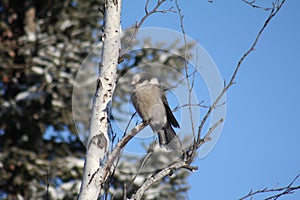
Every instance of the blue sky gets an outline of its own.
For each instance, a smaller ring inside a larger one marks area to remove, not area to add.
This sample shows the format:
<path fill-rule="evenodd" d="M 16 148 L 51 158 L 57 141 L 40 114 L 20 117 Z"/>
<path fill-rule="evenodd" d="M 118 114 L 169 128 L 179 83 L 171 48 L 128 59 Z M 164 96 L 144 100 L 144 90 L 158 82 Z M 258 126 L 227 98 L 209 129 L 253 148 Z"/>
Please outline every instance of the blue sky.
<path fill-rule="evenodd" d="M 227 112 L 225 125 L 221 136 L 217 144 L 210 154 L 203 159 L 197 159 L 194 164 L 199 166 L 199 170 L 191 175 L 189 181 L 192 187 L 188 194 L 190 199 L 237 199 L 245 195 L 251 190 L 287 185 L 300 171 L 300 133 L 299 129 L 300 97 L 300 78 L 300 66 L 298 62 L 300 55 L 300 33 L 299 12 L 300 2 L 288 0 L 282 9 L 270 24 L 262 36 L 255 50 L 244 62 L 237 77 L 236 83 L 227 94 Z M 221 1 L 215 0 L 213 4 L 204 0 L 196 1 L 180 1 L 184 19 L 185 30 L 188 35 L 198 41 L 208 52 L 218 67 L 224 79 L 228 81 L 238 61 L 242 55 L 251 45 L 268 14 L 268 13 L 252 8 L 241 1 Z M 122 28 L 128 28 L 143 16 L 145 0 L 123 0 Z M 143 27 L 162 27 L 180 31 L 180 25 L 176 14 L 170 13 L 168 14 L 158 14 L 151 17 L 144 23 Z M 300 191 L 292 195 L 282 199 L 300 199 Z"/>

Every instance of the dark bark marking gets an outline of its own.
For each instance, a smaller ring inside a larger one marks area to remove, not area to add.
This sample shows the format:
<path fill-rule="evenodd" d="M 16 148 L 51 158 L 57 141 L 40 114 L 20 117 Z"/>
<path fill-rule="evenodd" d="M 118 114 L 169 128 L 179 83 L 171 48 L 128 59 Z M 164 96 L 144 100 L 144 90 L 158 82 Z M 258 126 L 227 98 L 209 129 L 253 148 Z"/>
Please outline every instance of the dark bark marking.
<path fill-rule="evenodd" d="M 107 150 L 107 140 L 104 135 L 105 134 L 101 133 L 97 135 L 92 138 L 91 141 L 90 145 L 93 144 L 95 144 L 98 148 Z"/>

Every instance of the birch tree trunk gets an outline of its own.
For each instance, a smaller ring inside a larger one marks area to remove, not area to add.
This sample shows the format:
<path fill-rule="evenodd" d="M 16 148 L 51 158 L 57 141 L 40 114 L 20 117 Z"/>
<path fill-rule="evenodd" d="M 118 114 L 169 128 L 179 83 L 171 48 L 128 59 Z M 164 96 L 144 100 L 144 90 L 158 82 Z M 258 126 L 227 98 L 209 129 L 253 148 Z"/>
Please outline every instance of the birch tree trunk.
<path fill-rule="evenodd" d="M 79 196 L 78 200 L 86 200 L 97 199 L 102 189 L 102 183 L 101 178 L 105 172 L 103 166 L 104 159 L 107 154 L 109 145 L 108 126 L 109 108 L 115 87 L 116 80 L 117 76 L 116 71 L 117 73 L 118 60 L 120 47 L 120 24 L 121 0 L 105 0 L 105 11 L 104 22 L 105 20 L 104 30 L 102 38 L 103 42 L 101 61 L 99 65 L 99 74 L 97 82 L 97 86 L 93 102 L 92 115 L 90 123 L 90 131 L 86 148 L 87 148 L 86 155 L 83 177 Z"/>

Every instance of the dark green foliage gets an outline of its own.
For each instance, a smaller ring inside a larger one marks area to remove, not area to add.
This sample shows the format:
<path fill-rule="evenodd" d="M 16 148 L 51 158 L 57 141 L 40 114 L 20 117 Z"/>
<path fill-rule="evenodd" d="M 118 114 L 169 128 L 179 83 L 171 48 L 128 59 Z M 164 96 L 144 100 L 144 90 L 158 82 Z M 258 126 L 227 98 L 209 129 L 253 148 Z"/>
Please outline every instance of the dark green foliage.
<path fill-rule="evenodd" d="M 102 3 L 95 0 L 62 1 L 58 0 L 38 1 L 29 0 L 23 1 L 9 1 L 3 0 L 0 5 L 0 96 L 0 133 L 0 151 L 0 170 L 1 174 L 0 193 L 12 200 L 19 194 L 26 199 L 40 199 L 46 191 L 47 173 L 48 170 L 50 186 L 57 186 L 75 179 L 80 180 L 82 175 L 82 166 L 73 168 L 60 166 L 70 157 L 83 158 L 84 148 L 81 142 L 75 137 L 71 137 L 71 142 L 60 138 L 67 130 L 74 134 L 76 133 L 72 120 L 71 101 L 74 77 L 83 59 L 87 55 L 101 30 L 101 22 L 102 16 L 98 9 Z M 56 132 L 52 138 L 45 140 L 43 137 L 48 127 L 53 127 Z"/>

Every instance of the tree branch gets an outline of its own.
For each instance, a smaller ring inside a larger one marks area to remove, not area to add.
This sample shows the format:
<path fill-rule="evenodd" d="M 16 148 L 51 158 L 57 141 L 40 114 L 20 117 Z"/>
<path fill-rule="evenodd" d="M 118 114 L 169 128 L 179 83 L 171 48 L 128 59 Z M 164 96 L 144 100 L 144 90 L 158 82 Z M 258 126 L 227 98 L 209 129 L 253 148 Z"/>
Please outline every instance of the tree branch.
<path fill-rule="evenodd" d="M 107 160 L 104 166 L 105 172 L 105 173 L 102 179 L 102 182 L 106 181 L 107 176 L 108 177 L 110 170 L 113 165 L 114 162 L 119 155 L 120 157 L 120 154 L 123 149 L 130 140 L 137 134 L 147 126 L 147 124 L 143 122 L 136 126 L 118 142 L 116 146 L 113 151 L 109 155 Z"/>
<path fill-rule="evenodd" d="M 252 7 L 257 9 L 261 9 L 267 11 L 271 10 L 273 8 L 271 7 L 263 7 L 255 4 L 256 0 L 254 0 L 250 2 L 246 0 L 241 0 Z"/>
<path fill-rule="evenodd" d="M 157 13 L 165 13 L 169 11 L 172 11 L 172 8 L 171 8 L 167 10 L 158 10 L 159 8 L 166 0 L 158 0 L 156 5 L 149 11 L 149 8 L 148 8 L 150 0 L 147 0 L 147 1 L 144 8 L 145 12 L 145 14 L 139 22 L 136 22 L 134 29 L 134 30 L 128 43 L 128 44 L 127 48 L 120 53 L 120 57 L 123 57 L 125 54 L 130 48 L 132 44 L 133 39 L 134 39 L 138 32 L 138 31 L 147 18 L 151 16 L 152 14 Z"/>
<path fill-rule="evenodd" d="M 154 183 L 156 183 L 162 179 L 166 176 L 173 174 L 173 172 L 180 168 L 188 167 L 187 168 L 187 169 L 191 169 L 186 163 L 185 161 L 180 161 L 173 164 L 172 165 L 161 170 L 148 178 L 147 179 L 137 191 L 137 192 L 132 195 L 130 199 L 131 200 L 137 200 L 141 199 L 146 190 L 151 187 Z"/>
<path fill-rule="evenodd" d="M 267 200 L 277 199 L 280 197 L 287 194 L 291 194 L 297 190 L 300 190 L 300 185 L 296 186 L 293 186 L 293 185 L 300 176 L 300 174 L 298 174 L 287 186 L 279 188 L 273 188 L 271 189 L 265 188 L 261 190 L 258 190 L 253 192 L 252 190 L 245 196 L 239 199 L 240 200 L 244 200 L 248 198 L 250 198 L 252 199 L 255 195 L 260 194 L 268 193 L 273 192 L 281 192 L 279 193 L 266 198 L 264 199 Z"/>

